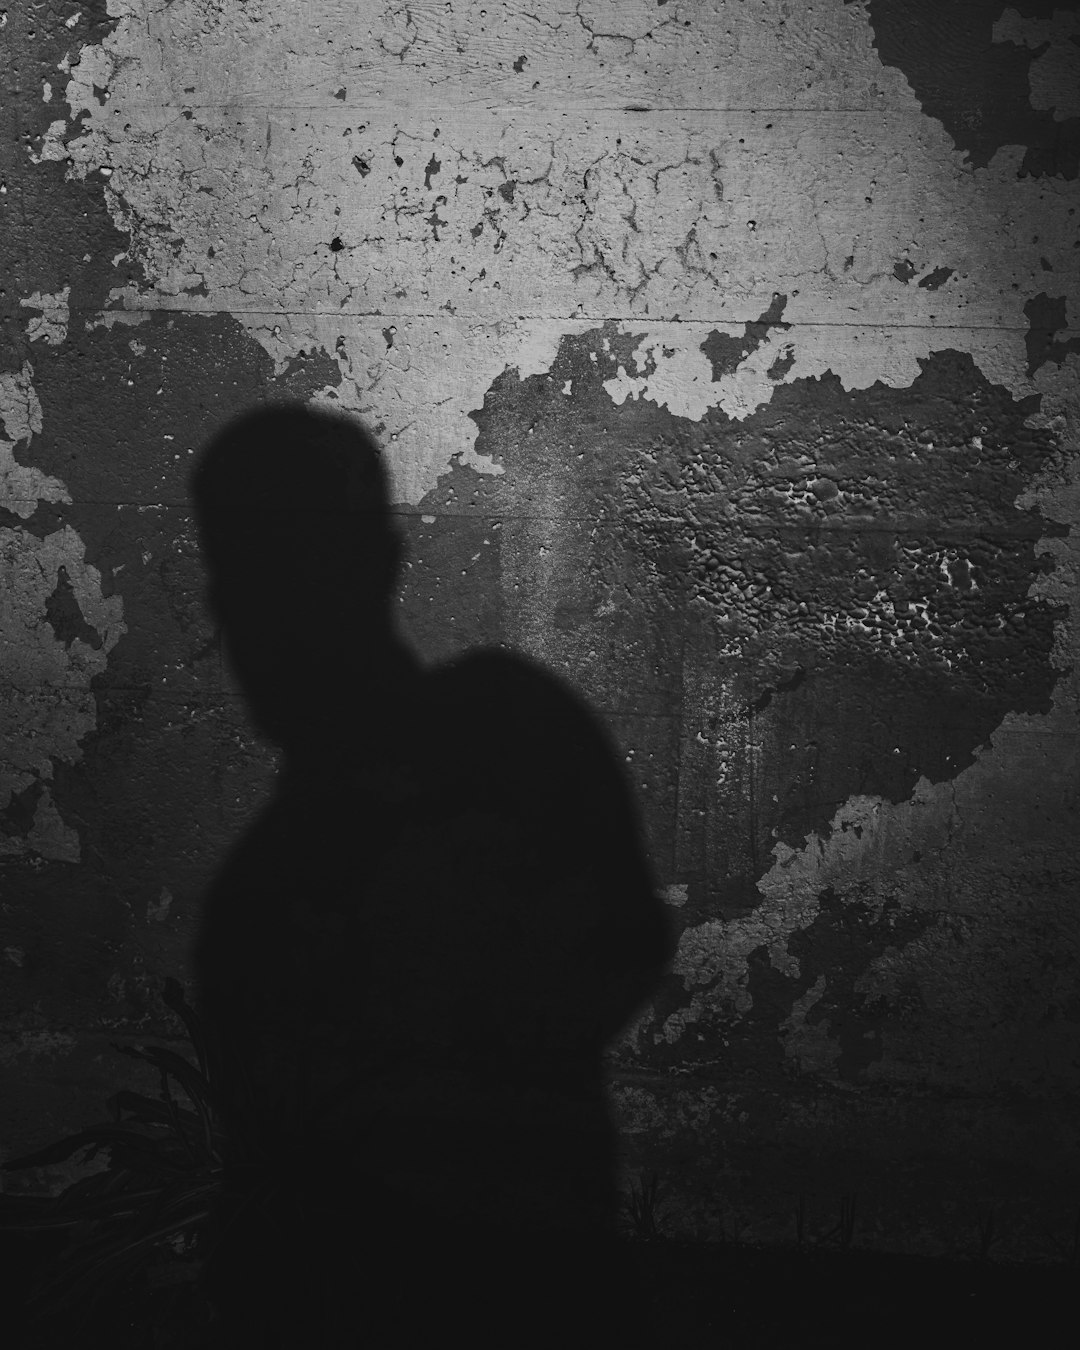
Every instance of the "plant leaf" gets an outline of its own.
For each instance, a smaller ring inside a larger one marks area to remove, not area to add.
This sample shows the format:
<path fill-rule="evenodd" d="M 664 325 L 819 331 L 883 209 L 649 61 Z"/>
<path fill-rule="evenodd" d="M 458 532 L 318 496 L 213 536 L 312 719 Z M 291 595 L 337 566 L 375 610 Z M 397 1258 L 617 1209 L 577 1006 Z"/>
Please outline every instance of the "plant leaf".
<path fill-rule="evenodd" d="M 114 1049 L 147 1062 L 175 1078 L 197 1109 L 201 1111 L 213 1106 L 213 1098 L 208 1081 L 202 1073 L 184 1057 L 167 1048 L 155 1046 L 124 1046 L 113 1042 Z"/>
<path fill-rule="evenodd" d="M 162 1192 L 151 1193 L 156 1203 L 146 1206 L 146 1212 L 133 1223 L 126 1224 L 121 1233 L 111 1232 L 77 1244 L 58 1261 L 52 1275 L 40 1282 L 30 1297 L 35 1301 L 47 1300 L 50 1311 L 63 1310 L 80 1303 L 90 1303 L 119 1281 L 135 1274 L 163 1243 L 197 1227 L 212 1214 L 220 1180 L 208 1179 L 171 1197 L 171 1202 L 162 1207 Z"/>
<path fill-rule="evenodd" d="M 112 1124 L 103 1124 L 85 1129 L 45 1147 L 33 1153 L 9 1160 L 0 1165 L 0 1170 L 7 1171 L 19 1170 L 28 1167 L 45 1166 L 66 1160 L 83 1148 L 92 1148 L 91 1157 L 114 1140 L 110 1137 L 117 1131 L 124 1133 L 123 1127 Z"/>
<path fill-rule="evenodd" d="M 211 1086 L 217 1081 L 218 1069 L 217 1057 L 212 1050 L 209 1037 L 199 1016 L 187 1002 L 179 983 L 174 977 L 165 977 L 162 996 L 163 1002 L 182 1019 L 197 1057 L 199 1069 Z"/>
<path fill-rule="evenodd" d="M 66 1197 L 3 1197 L 0 1206 L 0 1228 L 19 1231 L 34 1229 L 63 1229 L 91 1223 L 98 1223 L 133 1215 L 160 1195 L 158 1189 L 112 1195 L 82 1197 L 67 1205 L 59 1202 Z M 9 1205 L 8 1200 L 40 1199 L 40 1206 Z"/>

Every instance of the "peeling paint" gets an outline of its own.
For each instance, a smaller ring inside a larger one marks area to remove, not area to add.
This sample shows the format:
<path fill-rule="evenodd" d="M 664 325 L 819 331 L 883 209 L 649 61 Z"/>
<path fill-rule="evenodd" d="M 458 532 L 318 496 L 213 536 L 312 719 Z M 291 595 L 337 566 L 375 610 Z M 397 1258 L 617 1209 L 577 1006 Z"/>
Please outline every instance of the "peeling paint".
<path fill-rule="evenodd" d="M 41 408 L 32 384 L 33 368 L 27 360 L 17 372 L 0 372 L 0 418 L 5 434 L 0 440 L 0 507 L 25 520 L 35 512 L 39 501 L 68 502 L 70 498 L 61 482 L 18 460 L 15 453 L 20 444 L 25 445 L 35 433 L 41 430 Z"/>
<path fill-rule="evenodd" d="M 902 71 L 910 81 L 927 115 L 939 119 L 976 167 L 986 165 L 1000 148 L 1020 144 L 1024 150 L 1019 167 L 1020 175 L 1077 177 L 1080 121 L 1066 113 L 1067 121 L 1046 116 L 1045 85 L 1052 82 L 1051 98 L 1058 97 L 1056 47 L 1068 38 L 1074 17 L 1063 12 L 1047 21 L 1023 17 L 1013 8 L 1004 7 L 996 13 L 981 0 L 959 0 L 952 5 L 948 27 L 937 30 L 932 22 L 938 11 L 932 0 L 868 0 L 867 9 L 882 62 Z M 1049 51 L 1034 58 L 1027 40 L 1029 33 L 1036 42 L 1049 43 Z M 1049 54 L 1052 58 L 1044 71 L 1036 69 Z M 1075 55 L 1065 61 L 1075 69 Z"/>
<path fill-rule="evenodd" d="M 31 320 L 27 330 L 28 341 L 44 340 L 48 345 L 57 345 L 65 340 L 69 318 L 69 308 L 70 284 L 55 294 L 42 295 L 40 291 L 19 300 L 20 305 L 41 311 L 39 316 Z"/>
<path fill-rule="evenodd" d="M 427 106 L 426 86 L 444 98 L 458 76 L 452 63 L 424 74 L 416 55 L 444 36 L 418 15 L 409 40 L 372 38 L 395 61 L 368 67 L 372 87 L 362 113 L 335 99 L 312 121 L 266 111 L 261 72 L 287 68 L 291 87 L 325 83 L 286 16 L 265 23 L 246 10 L 205 21 L 182 3 L 160 12 L 139 2 L 123 13 L 100 45 L 83 47 L 64 94 L 81 131 L 64 146 L 73 174 L 110 170 L 104 194 L 148 281 L 114 290 L 114 299 L 132 308 L 228 308 L 242 316 L 279 365 L 314 342 L 332 352 L 341 311 L 379 316 L 346 332 L 338 400 L 391 430 L 401 497 L 416 502 L 457 455 L 479 468 L 467 415 L 504 364 L 516 364 L 539 336 L 549 352 L 578 310 L 605 315 L 622 310 L 671 325 L 672 367 L 656 393 L 682 415 L 700 417 L 710 405 L 751 411 L 772 397 L 771 354 L 758 372 L 745 365 L 738 389 L 694 387 L 699 337 L 677 333 L 686 321 L 751 323 L 778 285 L 787 296 L 797 375 L 834 371 L 847 387 L 911 382 L 939 324 L 950 324 L 950 346 L 973 353 L 990 379 L 984 323 L 1005 323 L 1023 301 L 1000 284 L 1038 266 L 1032 235 L 1047 258 L 1072 246 L 1063 198 L 1018 182 L 1005 159 L 974 174 L 937 141 L 905 82 L 888 80 L 862 11 L 830 4 L 818 19 L 846 53 L 838 65 L 825 39 L 815 44 L 818 78 L 868 94 L 873 122 L 887 90 L 888 134 L 831 113 L 814 118 L 815 130 L 794 133 L 789 114 L 678 115 L 676 133 L 594 119 L 587 133 L 540 116 L 524 137 L 471 101 L 467 120 L 451 130 Z M 636 4 L 619 10 L 619 23 L 651 40 L 680 76 L 664 86 L 668 101 L 690 103 L 733 39 L 721 26 L 651 25 L 653 10 Z M 768 89 L 794 55 L 763 11 L 758 60 L 742 63 L 731 106 L 769 106 Z M 913 246 L 954 271 L 948 293 L 927 289 L 917 308 L 887 300 L 891 260 Z M 554 13 L 544 71 L 584 41 L 581 17 Z M 364 230 L 364 256 L 320 255 L 303 241 L 340 234 L 341 220 Z M 387 313 L 411 317 L 407 340 L 388 353 L 379 337 Z M 581 49 L 602 87 L 615 76 L 594 41 Z M 894 330 L 884 348 L 873 327 L 903 316 L 903 349 Z M 936 201 L 932 220 L 906 191 L 914 180 Z M 804 342 L 799 326 L 834 318 L 842 323 Z M 437 196 L 445 226 L 435 241 L 425 221 Z M 734 248 L 729 231 L 752 218 L 753 237 Z M 990 215 L 1009 223 L 990 237 L 972 225 Z M 208 96 L 230 88 L 238 119 Z M 526 32 L 535 26 L 512 9 L 503 18 Z M 371 177 L 344 171 L 359 153 Z M 786 230 L 791 218 L 815 222 L 813 230 Z M 439 179 L 427 169 L 434 159 L 447 166 Z M 1018 372 L 1007 373 L 1006 386 L 1019 393 Z M 425 277 L 439 275 L 437 303 Z M 814 88 L 814 73 L 790 87 Z M 93 89 L 109 88 L 107 106 Z"/>
<path fill-rule="evenodd" d="M 1055 122 L 1080 117 L 1080 50 L 1075 39 L 1080 33 L 1080 16 L 1063 8 L 1055 10 L 1051 17 L 1039 18 L 1020 14 L 1015 8 L 1006 7 L 993 25 L 993 41 L 997 43 L 1009 42 L 1036 51 L 1028 73 L 1031 105 L 1034 109 L 1052 111 Z"/>
<path fill-rule="evenodd" d="M 49 790 L 57 762 L 74 763 L 81 755 L 81 741 L 97 726 L 97 711 L 90 681 L 105 670 L 108 655 L 124 632 L 122 599 L 102 595 L 100 572 L 85 562 L 85 545 L 69 526 L 40 538 L 24 529 L 0 527 L 0 648 L 6 688 L 0 711 L 0 742 L 5 746 L 0 766 L 0 810 L 4 820 L 0 856 L 28 854 L 68 861 L 79 860 L 78 835 L 60 819 Z M 66 596 L 65 627 L 49 609 L 58 596 Z M 34 799 L 29 819 L 24 822 L 28 792 Z"/>
<path fill-rule="evenodd" d="M 44 1028 L 85 1024 L 85 1000 L 115 1027 L 150 1020 L 155 963 L 175 967 L 212 860 L 247 819 L 274 768 L 239 707 L 202 604 L 202 577 L 186 511 L 186 470 L 204 437 L 250 404 L 291 396 L 362 414 L 387 449 L 406 550 L 399 619 L 430 661 L 472 644 L 513 645 L 559 669 L 609 721 L 638 794 L 658 880 L 681 941 L 670 977 L 612 1052 L 628 1158 L 673 1172 L 672 1222 L 720 1235 L 704 1195 L 796 1186 L 887 1151 L 899 1170 L 939 1149 L 948 1185 L 975 1186 L 974 1160 L 1074 1157 L 1063 1101 L 1080 1060 L 1075 901 L 1080 522 L 1076 228 L 1080 199 L 1075 17 L 1061 9 L 955 0 L 946 26 L 930 0 L 700 6 L 640 0 L 414 6 L 254 0 L 242 6 L 121 0 L 63 16 L 4 15 L 26 82 L 17 109 L 22 148 L 0 191 L 9 237 L 10 346 L 0 365 L 0 623 L 4 676 L 0 854 L 16 881 L 2 939 L 10 976 L 53 1021 L 15 1029 L 7 1065 L 31 1059 L 39 1083 L 72 1047 Z M 52 987 L 43 931 L 78 976 L 78 994 Z M 790 1196 L 750 1226 L 775 1239 L 790 1223 Z M 56 224 L 46 241 L 25 226 L 36 216 Z M 910 1241 L 940 1241 L 918 1217 Z"/>

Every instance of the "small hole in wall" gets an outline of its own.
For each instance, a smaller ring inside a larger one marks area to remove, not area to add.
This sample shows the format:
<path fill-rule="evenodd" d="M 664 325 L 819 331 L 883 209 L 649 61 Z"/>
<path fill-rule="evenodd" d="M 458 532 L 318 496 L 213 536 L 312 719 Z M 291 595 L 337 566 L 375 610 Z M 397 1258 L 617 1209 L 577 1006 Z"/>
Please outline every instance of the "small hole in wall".
<path fill-rule="evenodd" d="M 344 247 L 342 240 L 338 237 L 334 237 L 331 242 L 330 247 L 332 251 L 336 252 L 341 251 Z"/>

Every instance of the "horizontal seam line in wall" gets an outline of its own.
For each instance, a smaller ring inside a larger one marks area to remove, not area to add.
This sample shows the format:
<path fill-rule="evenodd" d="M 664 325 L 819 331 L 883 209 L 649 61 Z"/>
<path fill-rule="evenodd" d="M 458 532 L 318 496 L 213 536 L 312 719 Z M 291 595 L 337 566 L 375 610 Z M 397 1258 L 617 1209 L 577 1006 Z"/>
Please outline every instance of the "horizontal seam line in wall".
<path fill-rule="evenodd" d="M 759 532 L 763 535 L 786 534 L 793 532 L 842 535 L 883 532 L 902 534 L 932 533 L 975 538 L 992 537 L 1036 541 L 1046 537 L 1035 530 L 1022 527 L 946 524 L 928 517 L 905 521 L 857 521 L 835 524 L 813 521 L 780 522 L 742 517 L 737 520 L 715 522 L 719 527 L 736 526 L 748 533 Z M 395 505 L 390 508 L 390 515 L 404 519 L 422 519 L 426 516 L 478 521 L 582 524 L 619 529 L 640 512 L 627 510 L 605 520 L 593 515 L 546 515 L 538 513 L 473 510 L 425 509 Z M 47 505 L 58 512 L 65 509 L 75 511 L 87 507 L 119 507 L 181 511 L 193 516 L 194 508 L 189 500 L 154 502 L 83 499 L 77 502 Z M 685 515 L 652 513 L 648 523 L 685 529 L 687 522 Z M 284 510 L 284 515 L 291 519 L 297 512 Z M 314 508 L 315 514 L 322 515 L 325 509 Z M 702 528 L 707 528 L 713 522 L 705 521 Z"/>
<path fill-rule="evenodd" d="M 134 693 L 164 696 L 183 706 L 197 707 L 203 710 L 223 709 L 246 705 L 248 701 L 244 693 L 204 694 L 176 689 L 153 681 L 110 684 L 104 688 L 88 689 L 83 685 L 25 685 L 0 684 L 5 692 L 43 696 L 55 693 L 72 693 L 80 696 L 91 695 L 99 697 Z M 641 711 L 632 706 L 614 706 L 601 704 L 595 700 L 590 700 L 590 706 L 608 716 L 621 716 L 650 721 L 671 722 L 679 720 L 681 714 L 673 711 Z M 646 691 L 654 698 L 670 694 L 674 699 L 677 690 L 659 686 Z M 497 644 L 480 642 L 469 646 L 474 651 L 493 649 Z M 507 650 L 521 650 L 513 644 L 507 644 Z"/>
<path fill-rule="evenodd" d="M 431 319 L 506 324 L 508 317 L 462 312 L 457 313 L 393 310 L 325 310 L 248 308 L 244 309 L 161 306 L 120 310 L 85 310 L 71 309 L 71 313 L 107 315 L 137 315 L 172 314 L 237 317 L 246 315 L 321 318 Z M 806 320 L 785 321 L 775 326 L 781 334 L 788 329 L 805 328 L 852 328 L 945 331 L 987 331 L 1010 332 L 1052 331 L 1059 335 L 1075 331 L 1070 328 L 1041 329 L 1037 326 L 982 323 L 905 323 L 889 320 Z M 531 313 L 513 315 L 515 320 L 573 324 L 583 327 L 593 324 L 613 321 L 655 326 L 664 325 L 704 326 L 709 325 L 736 326 L 749 321 L 758 322 L 760 315 L 746 316 L 688 319 L 610 313 L 590 316 Z"/>
<path fill-rule="evenodd" d="M 393 103 L 363 104 L 338 101 L 313 105 L 251 102 L 193 103 L 179 101 L 168 106 L 162 102 L 128 100 L 124 106 L 133 110 L 148 109 L 156 112 L 172 106 L 180 117 L 183 111 L 215 111 L 219 112 L 252 111 L 274 116 L 290 113 L 334 113 L 336 120 L 346 114 L 420 112 L 424 114 L 439 113 L 455 116 L 471 112 L 497 114 L 501 112 L 538 111 L 536 100 L 525 100 L 503 103 L 476 102 L 467 104 L 435 103 Z M 551 121 L 571 117 L 586 117 L 601 113 L 679 115 L 685 113 L 706 113 L 760 116 L 779 115 L 841 115 L 862 114 L 881 117 L 900 117 L 904 111 L 884 106 L 784 106 L 770 107 L 754 106 L 678 105 L 648 106 L 631 102 L 615 104 L 580 104 L 555 112 L 538 112 L 542 119 Z M 970 102 L 953 104 L 957 109 L 972 110 Z"/>

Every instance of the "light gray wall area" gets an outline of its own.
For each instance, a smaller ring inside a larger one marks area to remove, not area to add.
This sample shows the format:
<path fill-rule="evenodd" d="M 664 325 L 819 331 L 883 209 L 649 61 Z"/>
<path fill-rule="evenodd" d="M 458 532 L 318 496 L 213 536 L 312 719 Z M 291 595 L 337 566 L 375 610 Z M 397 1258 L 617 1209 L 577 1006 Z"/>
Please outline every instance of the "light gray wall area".
<path fill-rule="evenodd" d="M 670 976 L 612 1052 L 613 1094 L 625 1142 L 627 1179 L 655 1168 L 670 1232 L 788 1240 L 800 1202 L 808 1232 L 824 1236 L 856 1195 L 859 1241 L 900 1251 L 976 1251 L 992 1210 L 1002 1253 L 1052 1256 L 1076 1221 L 1080 944 L 1076 807 L 1077 370 L 1077 16 L 1053 5 L 928 4 L 723 2 L 344 4 L 290 0 L 57 3 L 32 16 L 9 8 L 2 33 L 14 96 L 4 112 L 5 343 L 0 378 L 2 994 L 0 1147 L 8 1157 L 94 1116 L 124 1073 L 107 1041 L 167 1030 L 153 991 L 184 963 L 207 877 L 269 788 L 274 756 L 255 736 L 213 640 L 185 488 L 190 460 L 222 420 L 263 400 L 293 396 L 358 413 L 385 445 L 409 555 L 400 609 L 404 630 L 432 661 L 477 643 L 508 643 L 563 673 L 611 728 L 637 792 L 653 866 L 680 940 Z"/>

